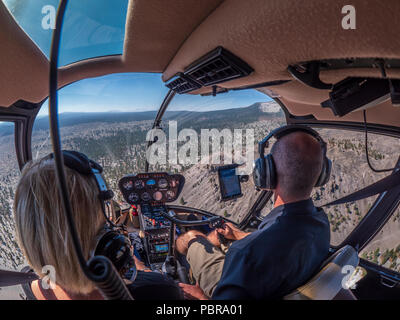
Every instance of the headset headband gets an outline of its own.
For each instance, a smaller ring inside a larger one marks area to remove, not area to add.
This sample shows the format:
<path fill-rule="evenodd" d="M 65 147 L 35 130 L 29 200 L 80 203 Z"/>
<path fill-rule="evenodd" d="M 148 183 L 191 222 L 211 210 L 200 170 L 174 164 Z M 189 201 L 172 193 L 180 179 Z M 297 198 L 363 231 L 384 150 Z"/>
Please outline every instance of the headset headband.
<path fill-rule="evenodd" d="M 112 191 L 108 189 L 106 184 L 101 174 L 103 170 L 102 166 L 93 160 L 89 159 L 85 154 L 75 151 L 69 150 L 63 150 L 64 165 L 69 168 L 76 171 L 81 174 L 90 176 L 91 175 L 94 177 L 99 190 L 99 196 L 100 200 L 105 201 L 112 199 L 114 195 Z M 47 156 L 43 159 L 53 159 L 54 157 L 53 152 Z"/>
<path fill-rule="evenodd" d="M 284 136 L 294 132 L 302 131 L 311 135 L 320 143 L 323 153 L 324 158 L 326 154 L 326 143 L 321 137 L 318 132 L 309 127 L 304 125 L 299 125 L 293 124 L 277 128 L 271 131 L 263 140 L 259 142 L 258 146 L 258 150 L 261 158 L 262 156 L 263 158 L 265 149 L 269 146 L 269 140 L 274 136 L 277 140 Z"/>

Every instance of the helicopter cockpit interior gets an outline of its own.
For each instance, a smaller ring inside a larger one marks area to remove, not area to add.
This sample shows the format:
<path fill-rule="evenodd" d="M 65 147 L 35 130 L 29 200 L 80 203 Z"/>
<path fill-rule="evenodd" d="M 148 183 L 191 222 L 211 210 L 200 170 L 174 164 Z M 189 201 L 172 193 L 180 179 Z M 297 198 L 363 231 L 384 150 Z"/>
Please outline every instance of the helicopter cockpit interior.
<path fill-rule="evenodd" d="M 177 254 L 176 238 L 192 228 L 214 230 L 229 222 L 242 231 L 254 232 L 274 207 L 274 191 L 255 187 L 253 163 L 269 149 L 270 133 L 284 125 L 303 126 L 314 129 L 326 142 L 326 155 L 331 161 L 327 182 L 315 187 L 311 197 L 317 207 L 324 207 L 330 224 L 330 242 L 329 256 L 308 281 L 281 298 L 290 300 L 375 299 L 398 299 L 400 295 L 400 156 L 400 43 L 398 39 L 400 2 L 391 1 L 384 6 L 378 1 L 354 0 L 349 8 L 344 1 L 241 0 L 120 0 L 116 1 L 38 0 L 27 5 L 15 0 L 2 0 L 0 4 L 0 150 L 1 157 L 0 174 L 1 233 L 0 286 L 11 290 L 0 290 L 0 299 L 27 298 L 16 286 L 28 278 L 19 271 L 26 262 L 15 240 L 12 204 L 21 169 L 29 162 L 53 152 L 64 201 L 69 198 L 62 188 L 62 149 L 81 151 L 102 165 L 107 186 L 114 191 L 113 209 L 108 218 L 115 221 L 126 215 L 123 227 L 135 247 L 137 256 L 150 270 L 168 275 L 175 281 L 194 285 L 188 262 Z M 124 288 L 105 285 L 113 273 L 109 271 L 101 285 L 104 292 Z M 108 298 L 127 298 L 123 293 Z M 353 8 L 357 19 L 352 21 Z"/>

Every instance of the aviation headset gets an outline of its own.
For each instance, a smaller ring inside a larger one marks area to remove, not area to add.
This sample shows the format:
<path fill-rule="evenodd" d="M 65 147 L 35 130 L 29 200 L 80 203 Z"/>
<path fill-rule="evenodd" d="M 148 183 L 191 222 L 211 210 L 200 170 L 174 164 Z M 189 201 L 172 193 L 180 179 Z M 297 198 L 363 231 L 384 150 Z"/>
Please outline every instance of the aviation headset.
<path fill-rule="evenodd" d="M 318 179 L 314 187 L 322 186 L 329 181 L 332 165 L 331 160 L 326 156 L 327 149 L 325 141 L 322 138 L 317 132 L 309 127 L 302 125 L 287 125 L 278 128 L 270 132 L 258 145 L 259 158 L 254 161 L 253 178 L 256 188 L 263 189 L 273 190 L 276 188 L 277 180 L 277 173 L 271 152 L 264 157 L 264 149 L 269 146 L 269 141 L 273 136 L 278 140 L 282 137 L 296 131 L 301 131 L 311 135 L 319 142 L 323 153 L 323 160 L 322 169 Z"/>
<path fill-rule="evenodd" d="M 100 236 L 94 251 L 94 255 L 101 255 L 105 256 L 111 260 L 118 272 L 123 273 L 130 271 L 131 273 L 129 277 L 131 281 L 136 274 L 135 264 L 131 252 L 131 243 L 128 237 L 112 226 L 116 227 L 108 218 L 105 211 L 109 201 L 113 198 L 114 194 L 112 190 L 109 190 L 101 174 L 103 170 L 100 164 L 90 159 L 82 153 L 74 151 L 63 150 L 64 165 L 84 176 L 92 176 L 95 180 L 97 186 L 99 190 L 99 199 L 101 202 L 103 213 L 108 223 L 105 226 Z M 53 158 L 53 154 L 49 154 L 46 158 Z"/>

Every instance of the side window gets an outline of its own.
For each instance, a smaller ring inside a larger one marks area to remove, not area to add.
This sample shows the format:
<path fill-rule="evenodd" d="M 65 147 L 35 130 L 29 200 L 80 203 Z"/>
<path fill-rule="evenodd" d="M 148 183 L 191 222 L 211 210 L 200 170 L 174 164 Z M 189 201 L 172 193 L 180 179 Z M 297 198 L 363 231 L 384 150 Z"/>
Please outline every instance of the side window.
<path fill-rule="evenodd" d="M 368 245 L 360 252 L 360 256 L 364 259 L 382 266 L 395 271 L 400 272 L 400 208 L 399 206 L 390 219 L 382 229 Z"/>
<path fill-rule="evenodd" d="M 24 261 L 22 254 L 17 244 L 15 236 L 15 227 L 12 209 L 16 185 L 19 177 L 19 169 L 15 151 L 14 140 L 14 124 L 9 122 L 0 122 L 0 227 L 0 268 L 11 270 L 19 270 Z"/>
<path fill-rule="evenodd" d="M 315 188 L 312 196 L 314 201 L 317 206 L 333 201 L 369 185 L 391 173 L 375 173 L 369 167 L 366 160 L 365 149 L 365 133 L 340 130 L 326 129 L 317 129 L 327 144 L 328 149 L 327 154 L 332 161 L 332 174 L 329 182 L 323 187 Z M 363 218 L 371 207 L 378 196 L 374 196 L 358 201 L 324 208 L 330 222 L 331 228 L 331 245 L 338 245 L 349 235 Z M 374 134 L 368 134 L 368 151 L 370 160 L 374 168 L 389 168 L 394 167 L 397 161 L 400 148 L 400 139 Z M 395 224 L 393 219 L 388 228 L 399 229 L 400 224 Z M 383 246 L 391 249 L 392 244 Z"/>

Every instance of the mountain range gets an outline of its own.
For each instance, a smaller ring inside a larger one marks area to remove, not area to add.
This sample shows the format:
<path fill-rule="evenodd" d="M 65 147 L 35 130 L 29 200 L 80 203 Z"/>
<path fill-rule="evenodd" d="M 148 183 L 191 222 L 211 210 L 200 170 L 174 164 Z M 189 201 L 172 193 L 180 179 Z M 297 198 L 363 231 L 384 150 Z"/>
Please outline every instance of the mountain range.
<path fill-rule="evenodd" d="M 279 106 L 274 102 L 257 102 L 247 107 L 210 111 L 166 111 L 163 117 L 163 121 L 172 120 L 177 120 L 180 126 L 198 127 L 199 125 L 203 126 L 206 122 L 208 126 L 212 125 L 217 128 L 224 126 L 230 127 L 233 122 L 253 122 L 273 117 L 281 117 L 283 114 Z M 135 121 L 154 120 L 158 111 L 147 111 L 143 112 L 68 112 L 59 114 L 59 123 L 62 128 L 84 124 L 100 122 L 105 123 L 119 123 Z M 47 115 L 36 118 L 33 130 L 49 130 L 49 119 Z M 13 134 L 13 125 L 9 123 L 3 123 L 0 127 L 0 137 Z"/>

